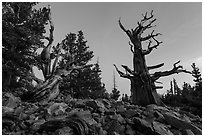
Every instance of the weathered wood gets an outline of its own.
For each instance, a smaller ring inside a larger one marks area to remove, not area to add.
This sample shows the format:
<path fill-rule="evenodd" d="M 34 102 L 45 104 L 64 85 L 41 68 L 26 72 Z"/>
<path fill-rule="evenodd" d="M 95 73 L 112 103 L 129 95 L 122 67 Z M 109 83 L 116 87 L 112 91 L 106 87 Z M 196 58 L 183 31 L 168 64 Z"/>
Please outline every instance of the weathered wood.
<path fill-rule="evenodd" d="M 179 65 L 180 66 L 175 66 L 181 61 L 179 61 L 175 63 L 174 64 L 172 69 L 168 71 L 162 71 L 164 72 L 159 71 L 161 72 L 156 72 L 153 74 L 152 74 L 151 78 L 154 82 L 155 81 L 161 77 L 170 76 L 168 75 L 177 74 L 181 72 L 182 72 L 186 73 L 191 74 L 191 72 L 183 69 L 183 67 Z"/>
<path fill-rule="evenodd" d="M 59 85 L 63 78 L 64 77 L 65 77 L 72 74 L 73 71 L 81 69 L 83 67 L 75 66 L 73 65 L 68 68 L 62 69 L 57 69 L 56 65 L 60 56 L 61 49 L 65 41 L 64 40 L 59 44 L 58 42 L 57 49 L 58 47 L 55 59 L 51 70 L 51 58 L 50 53 L 51 55 L 51 49 L 54 38 L 53 37 L 54 25 L 51 18 L 51 14 L 50 7 L 48 7 L 49 11 L 48 18 L 50 26 L 50 30 L 49 31 L 50 33 L 48 37 L 44 37 L 48 42 L 47 47 L 46 45 L 41 53 L 41 64 L 42 68 L 41 68 L 45 81 L 41 80 L 34 75 L 33 70 L 33 66 L 30 67 L 31 69 L 30 75 L 32 79 L 36 81 L 38 83 L 37 84 L 33 90 L 28 92 L 23 95 L 24 100 L 32 102 L 44 101 L 48 101 L 53 99 L 57 97 L 59 93 Z M 69 70 L 64 70 L 67 69 Z"/>
<path fill-rule="evenodd" d="M 126 66 L 122 65 L 123 68 L 125 69 L 126 73 L 124 73 L 121 71 L 114 65 L 116 69 L 120 76 L 120 77 L 127 78 L 130 80 L 131 84 L 131 99 L 132 103 L 136 104 L 141 105 L 155 104 L 164 106 L 164 105 L 156 91 L 157 88 L 163 88 L 160 86 L 161 87 L 155 86 L 155 84 L 156 80 L 162 76 L 165 76 L 181 72 L 189 72 L 187 71 L 182 69 L 182 66 L 175 66 L 180 62 L 176 62 L 173 69 L 169 71 L 163 72 L 155 72 L 155 73 L 151 75 L 149 74 L 149 70 L 158 68 L 163 66 L 165 64 L 163 63 L 153 66 L 147 67 L 146 62 L 145 55 L 149 54 L 161 44 L 163 42 L 156 40 L 158 39 L 154 38 L 162 34 L 158 33 L 154 34 L 154 30 L 150 33 L 152 34 L 145 36 L 147 37 L 142 37 L 143 32 L 155 26 L 153 24 L 156 20 L 153 15 L 153 11 L 151 11 L 150 15 L 146 12 L 141 21 L 137 23 L 138 25 L 135 29 L 131 29 L 131 31 L 127 29 L 124 27 L 119 18 L 119 25 L 122 30 L 126 33 L 129 38 L 131 42 L 132 43 L 129 42 L 131 53 L 132 51 L 133 57 L 133 70 Z M 149 41 L 148 45 L 148 49 L 144 50 L 143 51 L 142 42 L 145 41 Z M 156 44 L 152 46 L 153 40 Z"/>
<path fill-rule="evenodd" d="M 51 62 L 50 53 L 53 41 L 54 41 L 53 34 L 54 29 L 54 25 L 52 21 L 51 16 L 50 6 L 47 8 L 49 9 L 48 20 L 50 24 L 50 32 L 49 37 L 44 38 L 48 40 L 48 43 L 46 47 L 45 46 L 42 52 L 41 52 L 42 68 L 43 74 L 45 79 L 48 79 L 50 75 L 48 74 L 50 74 L 50 70 Z"/>
<path fill-rule="evenodd" d="M 152 66 L 148 66 L 148 70 L 155 69 L 163 66 L 165 64 L 163 63 L 160 64 Z"/>

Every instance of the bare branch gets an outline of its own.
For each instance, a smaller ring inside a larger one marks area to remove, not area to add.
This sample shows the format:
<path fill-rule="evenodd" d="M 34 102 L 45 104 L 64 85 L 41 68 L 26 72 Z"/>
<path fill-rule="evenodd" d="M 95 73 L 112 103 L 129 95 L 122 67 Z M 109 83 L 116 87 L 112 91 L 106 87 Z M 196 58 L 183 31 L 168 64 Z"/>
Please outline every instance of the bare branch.
<path fill-rule="evenodd" d="M 153 30 L 150 35 L 147 36 L 143 38 L 141 38 L 141 41 L 145 41 L 157 36 L 162 35 L 161 33 L 152 34 L 154 33 L 154 30 Z"/>
<path fill-rule="evenodd" d="M 131 70 L 128 66 L 122 65 L 121 65 L 126 71 L 126 75 L 127 73 L 127 72 L 133 75 L 134 75 L 134 71 Z"/>
<path fill-rule="evenodd" d="M 180 60 L 178 61 L 176 63 L 175 62 L 173 66 L 174 66 L 175 69 L 176 67 L 176 66 L 179 62 L 180 64 Z M 182 68 L 184 67 L 181 66 L 177 66 Z"/>
<path fill-rule="evenodd" d="M 152 41 L 153 40 L 149 40 L 148 47 L 149 48 L 150 48 Z"/>
<path fill-rule="evenodd" d="M 154 81 L 155 83 L 164 84 L 162 82 L 158 81 Z"/>
<path fill-rule="evenodd" d="M 153 49 L 158 47 L 161 43 L 162 43 L 164 42 L 160 42 L 153 37 L 151 38 L 154 39 L 156 43 L 156 45 L 155 45 L 151 47 L 150 48 L 151 42 L 151 40 L 148 45 L 148 49 L 143 51 L 143 55 L 145 55 L 150 54 Z"/>
<path fill-rule="evenodd" d="M 146 26 L 143 26 L 145 31 L 146 29 L 154 27 L 157 25 L 153 25 L 152 27 L 152 24 L 157 20 L 155 19 L 151 20 Z"/>
<path fill-rule="evenodd" d="M 145 30 L 156 26 L 156 25 L 153 26 L 152 24 L 157 20 L 152 18 L 154 17 L 153 14 L 153 10 L 152 10 L 149 17 L 147 17 L 147 13 L 146 11 L 145 15 L 141 15 L 143 16 L 143 19 L 139 22 L 138 23 L 138 27 L 136 27 L 135 32 L 137 29 L 137 33 L 141 35 L 141 32 L 142 34 Z M 148 21 L 150 22 L 146 25 L 143 24 L 147 22 Z M 140 31 L 139 29 L 140 27 Z"/>
<path fill-rule="evenodd" d="M 149 35 L 143 38 L 141 38 L 142 33 L 147 29 L 152 28 L 150 27 L 155 27 L 152 24 L 157 20 L 152 17 L 154 17 L 153 14 L 153 9 L 150 14 L 150 15 L 149 17 L 147 12 L 146 11 L 145 15 L 141 15 L 143 16 L 143 19 L 139 22 L 137 22 L 138 26 L 135 29 L 127 30 L 125 28 L 122 24 L 120 18 L 119 21 L 119 25 L 122 30 L 127 34 L 131 41 L 134 45 L 134 46 L 137 45 L 138 42 L 144 41 L 157 36 L 162 34 L 159 34 L 161 33 L 153 34 L 154 30 L 151 34 L 152 35 Z"/>
<path fill-rule="evenodd" d="M 156 48 L 162 43 L 164 42 L 160 41 L 159 41 L 153 37 L 152 37 L 155 41 L 157 44 L 152 47 Z"/>
<path fill-rule="evenodd" d="M 58 42 L 59 49 L 58 50 L 57 56 L 54 61 L 52 68 L 51 76 L 52 75 L 53 75 L 56 70 L 56 65 L 60 56 L 60 51 L 62 47 L 63 43 L 63 40 L 62 43 L 59 44 Z"/>
<path fill-rule="evenodd" d="M 141 15 L 145 18 L 143 19 L 142 20 L 142 21 L 146 19 L 147 15 L 147 11 L 144 16 L 143 14 Z"/>
<path fill-rule="evenodd" d="M 131 32 L 130 31 L 125 29 L 120 20 L 119 18 L 119 22 L 118 20 L 120 28 L 130 37 L 131 37 Z"/>
<path fill-rule="evenodd" d="M 116 70 L 120 76 L 121 77 L 131 79 L 131 76 L 127 74 L 125 74 L 118 69 L 115 64 L 113 64 Z"/>
<path fill-rule="evenodd" d="M 173 68 L 171 70 L 162 72 L 155 72 L 154 75 L 153 73 L 151 78 L 154 82 L 155 81 L 161 77 L 167 76 L 178 73 L 182 72 L 190 74 L 192 74 L 190 71 L 184 70 L 182 66 L 178 65 L 180 66 L 175 66 L 181 61 L 177 61 L 179 62 L 174 63 Z"/>
<path fill-rule="evenodd" d="M 162 89 L 164 87 L 162 86 L 156 86 L 152 88 L 156 89 Z"/>
<path fill-rule="evenodd" d="M 147 13 L 146 11 L 145 15 L 141 15 L 143 16 L 143 19 L 140 21 L 146 21 L 152 18 L 153 18 L 153 9 L 150 14 L 151 14 L 150 17 L 147 17 Z"/>
<path fill-rule="evenodd" d="M 146 67 L 148 68 L 148 70 L 154 69 L 164 66 L 164 63 L 162 63 L 157 65 L 151 66 Z"/>

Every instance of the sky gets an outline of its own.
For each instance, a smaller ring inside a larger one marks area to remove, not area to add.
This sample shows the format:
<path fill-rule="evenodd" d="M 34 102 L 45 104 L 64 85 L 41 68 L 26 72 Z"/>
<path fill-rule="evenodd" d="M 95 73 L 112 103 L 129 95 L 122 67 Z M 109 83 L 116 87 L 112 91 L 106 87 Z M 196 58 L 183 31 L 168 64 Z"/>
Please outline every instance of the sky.
<path fill-rule="evenodd" d="M 105 83 L 107 91 L 111 92 L 113 85 L 113 74 L 115 70 L 112 64 L 116 64 L 119 69 L 124 70 L 120 65 L 126 65 L 132 68 L 132 54 L 129 47 L 129 38 L 120 28 L 118 24 L 118 20 L 120 17 L 122 23 L 126 29 L 132 29 L 136 27 L 137 23 L 145 12 L 150 12 L 153 10 L 154 17 L 158 20 L 154 23 L 157 27 L 153 28 L 157 32 L 162 33 L 162 35 L 157 37 L 158 40 L 163 42 L 159 47 L 151 52 L 146 58 L 147 65 L 155 65 L 161 63 L 166 64 L 162 67 L 150 72 L 170 70 L 173 68 L 173 64 L 179 60 L 181 60 L 180 65 L 183 65 L 184 69 L 192 71 L 191 65 L 194 61 L 201 71 L 202 73 L 202 3 L 190 2 L 177 2 L 173 3 L 167 2 L 163 3 L 159 2 L 113 2 L 99 3 L 101 2 L 76 2 L 78 3 L 70 2 L 60 2 L 50 3 L 46 2 L 44 3 L 40 3 L 39 7 L 51 5 L 51 13 L 55 28 L 54 33 L 54 46 L 65 37 L 65 35 L 71 32 L 76 33 L 80 30 L 82 30 L 90 50 L 94 52 L 94 57 L 91 61 L 91 63 L 96 63 L 98 57 L 99 59 L 99 64 L 102 71 L 101 78 L 102 76 L 102 82 Z M 184 81 L 194 86 L 193 78 L 190 74 L 180 73 L 161 78 L 157 81 L 163 82 L 163 89 L 157 91 L 161 94 L 166 93 L 166 90 L 170 88 L 170 82 L 174 77 L 181 88 Z M 121 94 L 126 94 L 130 95 L 130 80 L 122 78 L 115 71 L 117 89 L 120 90 Z M 36 72 L 38 77 L 42 77 L 40 73 Z M 143 48 L 147 48 L 145 42 Z M 151 33 L 152 29 L 147 32 Z"/>

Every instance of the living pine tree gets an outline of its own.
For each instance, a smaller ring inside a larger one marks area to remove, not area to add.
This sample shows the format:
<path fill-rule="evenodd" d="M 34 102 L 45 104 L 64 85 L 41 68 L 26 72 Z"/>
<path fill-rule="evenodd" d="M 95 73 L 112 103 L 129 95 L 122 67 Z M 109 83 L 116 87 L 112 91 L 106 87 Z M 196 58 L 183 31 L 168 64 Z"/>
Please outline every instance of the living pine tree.
<path fill-rule="evenodd" d="M 193 64 L 191 65 L 193 69 L 192 74 L 192 75 L 194 78 L 194 80 L 193 80 L 195 83 L 195 92 L 196 96 L 198 96 L 202 97 L 202 80 L 200 71 L 198 67 L 196 67 L 195 63 L 191 63 Z"/>
<path fill-rule="evenodd" d="M 91 72 L 90 71 L 91 77 L 91 78 L 89 82 L 89 88 L 91 92 L 91 97 L 95 99 L 96 98 L 105 98 L 107 97 L 107 93 L 105 88 L 105 84 L 103 82 L 102 84 L 101 77 L 101 70 L 99 64 L 99 59 L 97 59 L 97 63 L 95 64 L 94 65 L 94 66 Z"/>
<path fill-rule="evenodd" d="M 112 99 L 117 100 L 118 100 L 118 99 L 120 96 L 120 92 L 116 87 L 116 81 L 115 74 L 113 71 L 113 86 L 112 93 L 110 95 Z"/>
<path fill-rule="evenodd" d="M 62 47 L 63 50 L 62 55 L 62 59 L 59 63 L 59 68 L 64 67 L 67 69 L 74 65 L 79 66 L 84 66 L 84 68 L 80 70 L 80 71 L 79 75 L 72 75 L 63 79 L 63 81 L 60 86 L 62 93 L 66 94 L 68 93 L 77 98 L 86 98 L 90 97 L 93 98 L 102 97 L 106 90 L 105 91 L 105 86 L 101 81 L 101 72 L 98 60 L 96 64 L 90 64 L 89 62 L 93 57 L 93 51 L 89 51 L 89 46 L 87 46 L 87 42 L 84 37 L 83 31 L 79 31 L 78 34 L 71 33 L 67 35 L 65 39 L 64 40 L 66 41 Z"/>
<path fill-rule="evenodd" d="M 171 89 L 167 90 L 167 95 L 165 96 L 163 96 L 163 101 L 167 104 L 175 106 L 179 105 L 179 102 L 180 104 L 182 97 L 181 99 L 182 92 L 183 91 L 179 88 L 177 83 L 175 79 L 173 77 L 173 79 L 170 83 L 170 88 Z"/>
<path fill-rule="evenodd" d="M 112 99 L 117 100 L 118 100 L 118 99 L 120 96 L 120 91 L 115 88 L 112 90 L 112 91 L 111 95 L 110 95 Z"/>
<path fill-rule="evenodd" d="M 3 89 L 7 87 L 11 89 L 13 87 L 15 88 L 24 86 L 20 83 L 31 83 L 32 81 L 31 77 L 28 74 L 31 69 L 31 65 L 37 65 L 38 63 L 36 54 L 36 50 L 41 47 L 43 47 L 43 42 L 41 41 L 44 37 L 45 32 L 45 26 L 48 21 L 48 17 L 49 9 L 45 8 L 37 10 L 33 7 L 38 3 L 30 2 L 3 2 L 2 5 L 2 55 Z"/>
<path fill-rule="evenodd" d="M 84 39 L 83 32 L 79 31 L 77 35 L 72 33 L 66 36 L 66 38 L 56 45 L 53 45 L 54 38 L 53 36 L 54 28 L 54 24 L 51 17 L 51 8 L 50 6 L 37 10 L 33 7 L 37 4 L 35 3 L 3 3 L 3 8 L 2 25 L 3 29 L 2 33 L 3 45 L 2 43 L 3 59 L 3 71 L 5 75 L 3 77 L 3 83 L 4 87 L 10 87 L 12 81 L 24 83 L 22 79 L 24 78 L 30 80 L 25 80 L 31 83 L 33 80 L 37 82 L 37 85 L 22 95 L 21 98 L 27 101 L 35 102 L 47 100 L 51 100 L 57 97 L 60 92 L 59 86 L 62 80 L 70 79 L 72 87 L 76 89 L 77 92 L 89 90 L 94 79 L 91 78 L 91 75 L 93 75 L 94 71 L 93 69 L 94 65 L 89 65 L 87 64 L 93 56 L 93 52 L 88 50 L 89 47 L 86 45 L 86 41 Z M 34 75 L 33 70 L 33 66 L 37 67 L 43 72 L 44 80 L 39 79 Z M 36 50 L 43 47 L 43 49 L 39 57 L 36 53 Z M 46 30 L 45 29 L 46 24 L 50 28 Z M 104 84 L 99 85 L 103 88 L 105 88 Z M 66 82 L 65 81 L 65 85 L 70 83 Z M 47 41 L 47 43 L 41 42 L 43 41 Z M 59 60 L 61 60 L 59 64 Z"/>
<path fill-rule="evenodd" d="M 188 83 L 184 82 L 183 86 L 181 87 L 183 88 L 182 91 L 182 95 L 190 95 L 193 91 L 193 87 L 190 87 L 192 86 Z"/>
<path fill-rule="evenodd" d="M 87 41 L 85 41 L 82 30 L 77 33 L 79 34 L 71 33 L 67 35 L 66 36 L 64 40 L 65 41 L 63 46 L 62 47 L 63 52 L 62 53 L 62 58 L 59 62 L 59 68 L 63 68 L 68 69 L 72 66 L 77 65 L 75 66 L 82 65 L 86 65 L 86 68 L 80 71 L 80 75 L 73 75 L 64 78 L 62 83 L 60 85 L 60 90 L 65 94 L 70 93 L 74 96 L 82 96 L 85 89 L 82 88 L 86 85 L 86 82 L 90 79 L 90 75 L 86 74 L 91 70 L 91 65 L 86 64 L 92 59 L 93 55 L 93 51 L 89 51 L 88 48 L 90 48 L 86 45 Z"/>
<path fill-rule="evenodd" d="M 122 101 L 126 102 L 130 102 L 130 99 L 127 94 L 123 94 L 122 97 Z"/>

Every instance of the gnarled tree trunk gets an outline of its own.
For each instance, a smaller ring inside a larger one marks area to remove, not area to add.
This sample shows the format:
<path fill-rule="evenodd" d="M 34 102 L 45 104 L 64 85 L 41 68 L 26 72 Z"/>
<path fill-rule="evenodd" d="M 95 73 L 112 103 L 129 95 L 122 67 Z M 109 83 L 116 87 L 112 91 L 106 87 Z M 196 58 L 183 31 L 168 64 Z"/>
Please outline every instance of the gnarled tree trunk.
<path fill-rule="evenodd" d="M 57 69 L 56 67 L 58 60 L 60 56 L 60 52 L 65 41 L 64 40 L 60 43 L 58 43 L 57 48 L 58 48 L 54 62 L 51 69 L 51 49 L 54 38 L 53 37 L 54 25 L 52 21 L 51 16 L 50 5 L 49 8 L 49 13 L 48 15 L 50 27 L 50 32 L 49 37 L 45 37 L 46 41 L 47 39 L 48 41 L 47 47 L 46 45 L 40 55 L 41 61 L 41 68 L 45 80 L 38 79 L 34 74 L 33 70 L 33 66 L 31 66 L 31 71 L 30 75 L 34 81 L 35 80 L 37 83 L 37 84 L 33 90 L 28 92 L 23 95 L 23 97 L 25 101 L 36 102 L 43 101 L 47 101 L 51 100 L 55 98 L 59 95 L 59 85 L 63 78 L 69 75 L 75 70 L 78 70 L 82 67 L 77 67 L 73 65 L 74 63 L 74 61 L 68 64 L 66 64 L 72 66 L 68 69 L 70 70 L 66 70 L 67 66 L 63 67 L 65 68 Z"/>
<path fill-rule="evenodd" d="M 148 67 L 146 64 L 145 56 L 151 53 L 151 51 L 159 46 L 162 42 L 158 41 L 155 37 L 160 35 L 162 34 L 158 33 L 154 34 L 154 29 L 150 34 L 145 37 L 141 36 L 144 31 L 153 27 L 155 27 L 151 25 L 157 20 L 153 18 L 153 10 L 148 18 L 147 11 L 143 18 L 139 23 L 138 21 L 138 25 L 135 29 L 127 30 L 125 29 L 120 20 L 119 21 L 119 25 L 122 30 L 127 34 L 131 42 L 132 43 L 129 42 L 131 53 L 132 51 L 133 57 L 133 70 L 132 70 L 128 67 L 124 65 L 121 66 L 125 69 L 126 73 L 121 72 L 118 68 L 114 65 L 117 71 L 121 77 L 130 79 L 131 85 L 131 102 L 134 104 L 142 105 L 144 106 L 150 104 L 164 105 L 156 91 L 157 88 L 162 88 L 160 87 L 156 87 L 155 84 L 156 80 L 163 76 L 167 76 L 176 73 L 183 72 L 190 73 L 192 73 L 182 69 L 182 66 L 176 66 L 180 61 L 175 63 L 173 69 L 169 71 L 161 72 L 155 72 L 154 74 L 150 74 L 149 71 L 151 69 L 155 69 L 160 67 L 164 65 L 164 63 L 163 63 L 153 66 Z M 148 47 L 147 49 L 143 49 L 142 44 L 145 41 L 149 41 L 148 43 Z"/>

